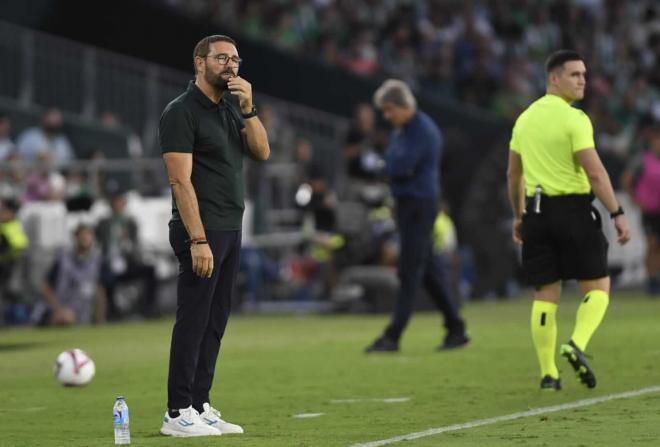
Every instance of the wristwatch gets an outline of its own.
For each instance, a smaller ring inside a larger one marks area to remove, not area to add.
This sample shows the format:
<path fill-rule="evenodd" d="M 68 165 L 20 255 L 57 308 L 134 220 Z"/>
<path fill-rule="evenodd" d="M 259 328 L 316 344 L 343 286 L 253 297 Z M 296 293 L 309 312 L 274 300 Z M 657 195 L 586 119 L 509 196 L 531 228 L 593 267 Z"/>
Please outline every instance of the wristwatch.
<path fill-rule="evenodd" d="M 619 208 L 614 212 L 610 213 L 610 218 L 614 218 L 621 215 L 624 215 L 624 211 L 622 207 L 620 205 Z"/>
<path fill-rule="evenodd" d="M 248 113 L 242 113 L 242 118 L 244 119 L 248 119 L 257 116 L 257 109 L 255 105 L 253 104 L 251 111 Z"/>

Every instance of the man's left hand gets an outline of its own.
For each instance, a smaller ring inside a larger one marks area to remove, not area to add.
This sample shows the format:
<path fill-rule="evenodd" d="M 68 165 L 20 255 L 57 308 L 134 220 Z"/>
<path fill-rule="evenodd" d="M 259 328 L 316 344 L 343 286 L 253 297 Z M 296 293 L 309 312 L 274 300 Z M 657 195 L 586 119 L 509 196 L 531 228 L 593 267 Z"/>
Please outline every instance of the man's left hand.
<path fill-rule="evenodd" d="M 252 88 L 250 83 L 244 79 L 238 76 L 230 78 L 227 83 L 230 93 L 236 95 L 239 99 L 241 110 L 244 114 L 252 112 Z"/>

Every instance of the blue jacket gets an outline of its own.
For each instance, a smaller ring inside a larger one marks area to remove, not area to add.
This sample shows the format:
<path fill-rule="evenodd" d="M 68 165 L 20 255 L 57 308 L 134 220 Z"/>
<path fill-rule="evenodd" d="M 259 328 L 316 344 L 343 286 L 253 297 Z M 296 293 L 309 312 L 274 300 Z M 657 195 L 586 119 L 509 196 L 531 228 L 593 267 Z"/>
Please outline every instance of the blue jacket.
<path fill-rule="evenodd" d="M 418 110 L 403 128 L 394 130 L 391 134 L 389 144 L 385 154 L 386 172 L 390 178 L 392 192 L 395 197 L 438 198 L 440 193 L 439 178 L 439 165 L 442 147 L 442 135 L 440 129 L 427 114 Z"/>

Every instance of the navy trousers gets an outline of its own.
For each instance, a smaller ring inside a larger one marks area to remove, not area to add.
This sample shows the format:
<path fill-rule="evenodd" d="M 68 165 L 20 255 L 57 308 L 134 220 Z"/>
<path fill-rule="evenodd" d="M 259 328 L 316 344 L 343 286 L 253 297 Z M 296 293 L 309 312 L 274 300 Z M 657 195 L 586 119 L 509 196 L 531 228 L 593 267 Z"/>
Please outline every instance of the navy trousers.
<path fill-rule="evenodd" d="M 448 333 L 462 334 L 465 330 L 465 325 L 458 313 L 458 307 L 444 274 L 441 258 L 433 254 L 432 230 L 437 214 L 437 201 L 433 199 L 426 199 L 411 197 L 398 197 L 396 204 L 396 218 L 400 241 L 400 251 L 397 266 L 400 285 L 391 321 L 384 334 L 390 339 L 398 341 L 406 327 L 412 313 L 419 288 L 423 284 L 434 303 L 444 316 L 444 322 Z"/>
<path fill-rule="evenodd" d="M 185 242 L 189 235 L 182 226 L 170 225 L 170 243 L 179 262 L 176 321 L 172 332 L 168 384 L 168 408 L 176 410 L 192 406 L 200 410 L 203 403 L 210 402 L 209 395 L 213 380 L 216 362 L 231 309 L 231 300 L 239 268 L 239 259 L 241 239 L 241 231 L 206 231 L 206 236 L 214 257 L 214 268 L 211 278 L 201 278 L 192 271 L 192 261 L 189 244 Z"/>

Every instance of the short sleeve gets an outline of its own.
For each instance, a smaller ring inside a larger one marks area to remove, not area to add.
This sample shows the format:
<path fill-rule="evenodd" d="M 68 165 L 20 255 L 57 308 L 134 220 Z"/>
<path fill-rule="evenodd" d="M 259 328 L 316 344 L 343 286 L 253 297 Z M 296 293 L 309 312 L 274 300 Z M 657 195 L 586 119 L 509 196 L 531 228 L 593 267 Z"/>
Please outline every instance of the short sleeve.
<path fill-rule="evenodd" d="M 231 112 L 232 117 L 239 131 L 245 128 L 245 121 L 242 115 L 239 104 L 235 102 L 235 103 L 229 102 L 229 109 Z"/>
<path fill-rule="evenodd" d="M 245 121 L 240 112 L 240 110 L 237 114 L 236 119 L 236 124 L 239 130 L 239 131 L 244 129 L 245 127 Z"/>
<path fill-rule="evenodd" d="M 517 153 L 520 153 L 520 149 L 519 144 L 517 133 L 517 121 L 513 128 L 511 137 L 509 145 L 510 150 L 511 150 Z"/>
<path fill-rule="evenodd" d="M 582 110 L 576 110 L 575 117 L 570 120 L 569 125 L 569 129 L 572 147 L 572 152 L 577 152 L 582 150 L 595 148 L 595 144 L 593 134 L 593 129 L 592 124 L 588 116 Z"/>
<path fill-rule="evenodd" d="M 188 109 L 181 104 L 171 104 L 166 108 L 161 117 L 159 127 L 159 141 L 162 152 L 179 152 L 192 153 L 194 145 L 195 123 L 192 115 Z"/>

